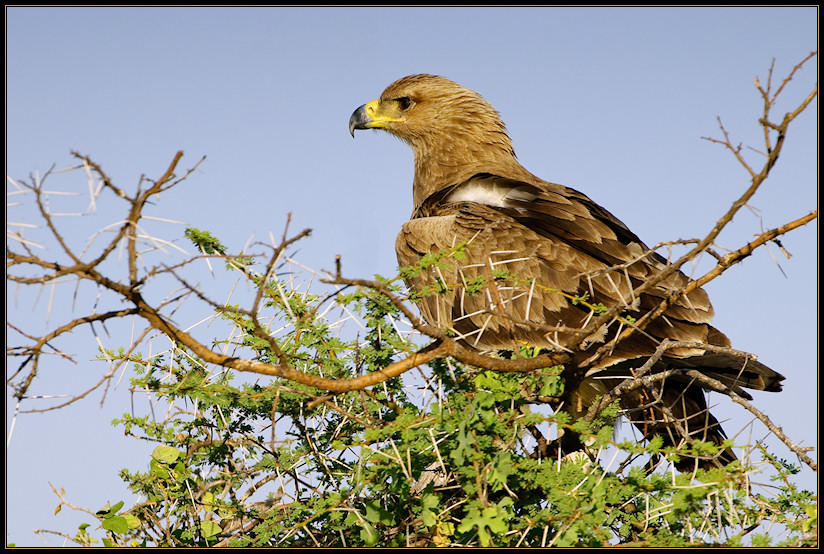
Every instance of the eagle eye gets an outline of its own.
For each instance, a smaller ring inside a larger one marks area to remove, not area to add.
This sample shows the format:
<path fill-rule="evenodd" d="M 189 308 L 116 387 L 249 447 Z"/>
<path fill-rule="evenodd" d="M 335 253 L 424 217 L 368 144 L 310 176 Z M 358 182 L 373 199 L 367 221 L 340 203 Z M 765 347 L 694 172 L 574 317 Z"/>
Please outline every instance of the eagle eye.
<path fill-rule="evenodd" d="M 405 110 L 409 108 L 412 104 L 412 100 L 408 97 L 401 97 L 396 99 L 396 101 L 401 109 L 401 110 Z"/>

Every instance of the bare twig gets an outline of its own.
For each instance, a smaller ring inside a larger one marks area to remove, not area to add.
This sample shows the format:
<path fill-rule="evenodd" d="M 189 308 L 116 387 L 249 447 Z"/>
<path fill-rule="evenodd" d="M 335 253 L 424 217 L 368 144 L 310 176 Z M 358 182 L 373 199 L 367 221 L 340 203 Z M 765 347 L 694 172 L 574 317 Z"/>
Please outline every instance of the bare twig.
<path fill-rule="evenodd" d="M 811 448 L 804 448 L 800 447 L 794 443 L 784 434 L 782 429 L 774 424 L 768 417 L 757 409 L 746 399 L 737 394 L 724 384 L 717 380 L 707 376 L 696 370 L 686 370 L 685 374 L 690 377 L 717 391 L 725 394 L 731 398 L 734 402 L 744 407 L 758 419 L 795 454 L 814 471 L 817 471 L 817 463 L 809 457 L 805 452 Z"/>

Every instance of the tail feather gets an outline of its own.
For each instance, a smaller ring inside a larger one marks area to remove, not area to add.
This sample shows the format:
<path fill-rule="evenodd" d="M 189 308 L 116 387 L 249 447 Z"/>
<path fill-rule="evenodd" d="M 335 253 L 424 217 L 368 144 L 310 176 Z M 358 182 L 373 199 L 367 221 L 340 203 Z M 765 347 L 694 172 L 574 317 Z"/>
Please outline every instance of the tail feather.
<path fill-rule="evenodd" d="M 665 356 L 651 369 L 651 374 L 672 370 L 677 371 L 665 379 L 653 380 L 651 385 L 635 388 L 622 394 L 619 403 L 625 417 L 648 439 L 659 436 L 664 440 L 664 446 L 677 446 L 697 440 L 722 445 L 727 438 L 720 422 L 710 413 L 705 394 L 711 387 L 678 371 L 691 369 L 716 380 L 728 387 L 730 391 L 748 399 L 752 398 L 744 389 L 771 391 L 780 391 L 783 376 L 755 359 L 753 355 L 724 348 L 682 358 Z M 579 389 L 594 378 L 604 392 L 610 391 L 633 376 L 647 358 L 639 358 L 631 360 L 623 360 L 599 371 L 578 385 Z M 682 471 L 692 470 L 696 465 L 705 468 L 723 466 L 737 459 L 731 448 L 725 448 L 716 455 L 704 457 L 682 457 L 676 467 Z"/>

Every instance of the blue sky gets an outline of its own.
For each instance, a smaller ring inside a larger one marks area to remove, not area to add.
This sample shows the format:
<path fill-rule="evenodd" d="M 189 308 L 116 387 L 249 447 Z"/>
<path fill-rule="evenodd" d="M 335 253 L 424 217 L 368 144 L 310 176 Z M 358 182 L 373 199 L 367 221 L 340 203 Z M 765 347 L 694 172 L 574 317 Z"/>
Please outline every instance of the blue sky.
<path fill-rule="evenodd" d="M 395 234 L 411 212 L 412 156 L 407 146 L 382 133 L 361 131 L 353 141 L 346 128 L 350 114 L 400 76 L 423 72 L 443 75 L 483 94 L 501 112 L 523 166 L 540 177 L 581 190 L 614 213 L 648 243 L 703 236 L 748 185 L 748 176 L 727 151 L 700 138 L 719 135 L 718 116 L 737 143 L 761 147 L 761 100 L 753 85 L 756 75 L 764 82 L 772 59 L 780 78 L 817 46 L 817 8 L 21 8 L 7 8 L 7 175 L 13 179 L 72 165 L 71 150 L 91 155 L 121 187 L 133 190 L 142 174 L 159 177 L 177 150 L 185 151 L 184 168 L 207 156 L 194 175 L 155 206 L 154 214 L 208 230 L 238 249 L 252 237 L 280 236 L 290 211 L 293 229 L 313 227 L 312 238 L 302 243 L 298 258 L 311 268 L 330 268 L 339 253 L 349 276 L 393 275 Z M 757 394 L 754 402 L 796 441 L 817 447 L 817 221 L 781 239 L 792 259 L 780 258 L 781 269 L 764 249 L 707 286 L 716 310 L 715 324 L 740 348 L 787 376 L 782 394 Z M 71 502 L 94 509 L 128 497 L 116 471 L 145 468 L 147 446 L 125 438 L 109 421 L 132 408 L 126 378 L 101 401 L 100 392 L 62 411 L 19 415 L 7 451 L 7 541 L 26 547 L 44 544 L 31 530 L 44 527 L 73 533 L 82 518 L 66 509 L 54 516 L 57 501 L 48 484 L 64 488 Z M 817 103 L 793 125 L 775 172 L 746 208 L 718 240 L 724 247 L 736 249 L 758 233 L 817 210 Z M 44 370 L 30 394 L 70 394 L 99 379 L 105 370 L 89 361 L 64 370 Z M 8 294 L 7 316 L 36 332 L 43 332 L 46 301 Z M 797 105 L 815 86 L 817 63 L 810 63 L 788 87 L 775 109 L 775 120 Z M 98 218 L 119 207 L 103 203 L 94 216 L 67 220 L 70 231 L 83 239 L 100 227 Z M 715 395 L 728 430 L 744 426 L 750 418 Z M 52 307 L 50 323 L 66 321 L 72 314 L 70 304 Z M 8 206 L 7 222 L 29 218 L 23 207 Z M 7 393 L 7 436 L 15 406 Z M 803 473 L 806 487 L 815 488 L 815 474 Z M 45 407 L 44 401 L 31 399 L 22 409 Z M 94 342 L 90 334 L 77 333 L 77 343 Z M 759 163 L 758 153 L 745 149 L 749 161 Z"/>

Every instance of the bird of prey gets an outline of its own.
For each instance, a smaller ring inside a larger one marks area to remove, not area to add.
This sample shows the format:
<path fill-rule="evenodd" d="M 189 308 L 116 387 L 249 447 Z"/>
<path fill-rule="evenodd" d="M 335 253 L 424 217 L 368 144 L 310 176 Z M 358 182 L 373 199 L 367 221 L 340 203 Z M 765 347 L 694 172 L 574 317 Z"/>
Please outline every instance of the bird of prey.
<path fill-rule="evenodd" d="M 396 238 L 396 250 L 400 267 L 415 266 L 424 256 L 464 249 L 460 256 L 447 256 L 409 276 L 406 285 L 419 292 L 418 307 L 427 323 L 452 332 L 463 344 L 483 352 L 517 351 L 519 346 L 537 347 L 546 352 L 565 352 L 571 357 L 563 372 L 566 385 L 562 407 L 576 419 L 586 412 L 596 399 L 634 375 L 666 339 L 691 345 L 667 350 L 650 369 L 652 374 L 668 371 L 673 375 L 625 393 L 620 399 L 621 409 L 647 439 L 660 434 L 666 446 L 696 439 L 721 444 L 726 437 L 717 419 L 709 413 L 703 385 L 685 374 L 690 368 L 720 381 L 737 394 L 750 399 L 744 389 L 780 391 L 782 376 L 747 354 L 731 350 L 729 338 L 709 324 L 714 313 L 706 292 L 699 287 L 673 297 L 664 312 L 625 340 L 603 348 L 620 330 L 690 284 L 690 279 L 678 270 L 642 291 L 634 292 L 668 267 L 664 258 L 652 251 L 618 218 L 577 190 L 542 180 L 525 169 L 517 160 L 510 137 L 497 111 L 478 93 L 440 76 L 420 74 L 404 77 L 389 85 L 377 99 L 358 108 L 350 117 L 349 129 L 382 129 L 409 144 L 414 152 L 413 213 Z M 682 460 L 678 469 L 719 466 L 736 459 L 729 448 L 712 458 Z M 594 306 L 618 309 L 619 314 L 594 333 L 587 326 L 594 320 Z M 581 448 L 575 437 L 565 447 Z"/>

